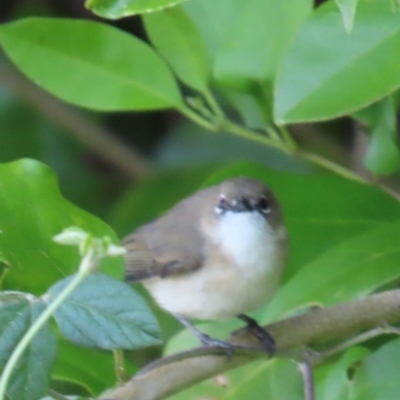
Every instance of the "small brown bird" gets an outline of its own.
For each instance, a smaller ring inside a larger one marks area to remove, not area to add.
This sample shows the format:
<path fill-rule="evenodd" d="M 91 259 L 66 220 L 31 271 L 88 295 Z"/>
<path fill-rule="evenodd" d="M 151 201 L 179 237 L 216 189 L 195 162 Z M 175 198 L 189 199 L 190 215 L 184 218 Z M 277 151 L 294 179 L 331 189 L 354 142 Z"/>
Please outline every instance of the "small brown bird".
<path fill-rule="evenodd" d="M 162 217 L 139 228 L 123 241 L 126 248 L 126 278 L 128 282 L 141 281 L 160 306 L 172 314 L 188 328 L 193 331 L 203 344 L 221 346 L 229 353 L 232 349 L 229 343 L 211 338 L 198 330 L 188 320 L 192 318 L 210 320 L 224 319 L 236 316 L 245 321 L 252 330 L 266 342 L 266 346 L 273 352 L 272 338 L 252 319 L 243 314 L 262 306 L 272 297 L 279 285 L 287 253 L 288 240 L 280 206 L 273 192 L 263 182 L 250 178 L 241 177 L 224 181 L 220 184 L 199 191 L 178 203 Z"/>

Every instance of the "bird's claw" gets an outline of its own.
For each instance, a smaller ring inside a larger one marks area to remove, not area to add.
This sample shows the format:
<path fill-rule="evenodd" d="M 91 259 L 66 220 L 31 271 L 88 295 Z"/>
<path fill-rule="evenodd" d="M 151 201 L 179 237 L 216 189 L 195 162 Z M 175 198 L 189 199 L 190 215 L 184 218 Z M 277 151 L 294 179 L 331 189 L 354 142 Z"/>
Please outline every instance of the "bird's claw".
<path fill-rule="evenodd" d="M 201 342 L 204 346 L 215 347 L 222 349 L 225 353 L 229 361 L 232 359 L 234 352 L 234 347 L 231 343 L 215 338 L 208 336 L 210 335 L 202 334 L 203 335 L 199 338 Z"/>
<path fill-rule="evenodd" d="M 262 345 L 265 349 L 267 351 L 268 355 L 272 357 L 276 351 L 275 341 L 273 337 L 264 329 L 258 324 L 256 320 L 243 314 L 237 316 L 247 324 L 246 329 L 252 334 L 259 339 Z"/>

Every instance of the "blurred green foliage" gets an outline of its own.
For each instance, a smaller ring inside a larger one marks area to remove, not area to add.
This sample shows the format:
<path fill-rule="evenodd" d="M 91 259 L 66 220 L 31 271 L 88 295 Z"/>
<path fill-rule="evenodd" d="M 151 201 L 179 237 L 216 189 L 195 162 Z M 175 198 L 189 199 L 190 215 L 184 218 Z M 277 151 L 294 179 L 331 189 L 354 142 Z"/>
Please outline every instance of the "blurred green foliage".
<path fill-rule="evenodd" d="M 280 3 L 273 0 L 192 0 L 172 5 L 170 0 L 89 0 L 86 7 L 104 18 L 112 19 L 153 11 L 143 15 L 143 27 L 137 19 L 125 19 L 112 25 L 84 18 L 83 6 L 76 14 L 63 8 L 21 1 L 8 7 L 10 19 L 0 26 L 0 184 L 0 289 L 0 368 L 4 365 L 15 345 L 43 307 L 50 286 L 75 271 L 80 260 L 76 249 L 59 247 L 51 238 L 67 226 L 77 225 L 98 236 L 108 235 L 114 243 L 137 227 L 157 217 L 194 190 L 234 176 L 245 175 L 265 181 L 274 190 L 282 204 L 291 241 L 291 251 L 282 287 L 271 303 L 253 313 L 263 324 L 311 304 L 327 305 L 362 297 L 398 282 L 400 208 L 396 192 L 400 162 L 397 121 L 399 104 L 400 31 L 398 3 L 388 0 L 330 0 L 315 8 L 312 0 L 291 0 Z M 9 399 L 39 400 L 49 385 L 62 393 L 95 396 L 115 384 L 114 361 L 108 341 L 127 329 L 133 337 L 116 340 L 116 346 L 131 349 L 151 344 L 128 329 L 121 320 L 115 321 L 110 309 L 96 309 L 107 291 L 101 284 L 88 290 L 95 301 L 89 318 L 82 318 L 78 307 L 66 302 L 55 320 L 66 330 L 48 324 L 30 347 L 44 353 L 40 378 L 33 374 L 37 359 L 24 357 L 14 376 Z M 392 371 L 399 369 L 398 340 L 379 341 L 373 346 L 353 347 L 316 369 L 316 387 L 319 399 L 397 399 L 400 390 Z M 257 361 L 175 395 L 170 399 L 302 398 L 301 381 L 295 364 L 287 360 Z M 24 95 L 29 84 L 16 72 L 4 74 L 11 62 L 39 87 L 72 105 L 87 108 L 77 111 L 90 126 L 102 126 L 116 140 L 121 139 L 132 152 L 145 152 L 143 171 L 133 177 L 121 170 L 115 158 L 124 157 L 105 145 L 101 151 L 80 132 L 80 139 L 53 109 L 51 98 L 45 102 L 46 114 Z M 180 326 L 151 302 L 167 344 L 165 352 L 170 353 L 196 345 L 195 339 L 186 331 L 174 336 Z M 237 321 L 201 324 L 203 331 L 222 338 L 240 325 Z M 108 306 L 123 307 L 138 295 L 125 285 L 111 293 Z M 157 353 L 146 350 L 131 352 L 125 364 L 130 375 Z M 104 261 L 103 272 L 122 278 L 122 260 Z M 154 318 L 145 305 L 137 321 L 139 330 Z M 71 330 L 71 321 L 83 323 L 81 333 Z M 131 118 L 120 111 L 147 111 Z M 391 190 L 378 176 L 390 175 Z M 337 174 L 319 174 L 316 165 Z M 93 321 L 105 317 L 101 329 Z M 57 342 L 59 358 L 53 368 Z M 160 124 L 161 132 L 155 132 L 155 121 Z M 42 18 L 56 15 L 76 18 Z M 363 162 L 368 170 L 358 174 Z M 25 88 L 19 91 L 14 78 Z M 365 145 L 356 147 L 361 137 Z M 10 297 L 9 291 L 22 291 Z"/>

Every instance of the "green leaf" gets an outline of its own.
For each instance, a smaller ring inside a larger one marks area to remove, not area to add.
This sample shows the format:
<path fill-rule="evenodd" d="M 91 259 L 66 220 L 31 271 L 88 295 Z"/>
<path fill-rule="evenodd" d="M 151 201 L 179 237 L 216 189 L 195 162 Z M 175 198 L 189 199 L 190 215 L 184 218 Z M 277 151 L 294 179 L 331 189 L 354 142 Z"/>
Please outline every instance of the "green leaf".
<path fill-rule="evenodd" d="M 1 128 L 0 143 L 0 162 L 9 162 L 21 157 L 28 157 L 37 159 L 43 157 L 44 149 L 43 131 L 44 126 L 42 117 L 31 108 L 13 98 L 8 92 L 0 87 L 0 124 Z"/>
<path fill-rule="evenodd" d="M 300 400 L 304 399 L 301 377 L 298 371 L 298 367 L 293 361 L 286 359 L 274 359 L 270 361 L 262 360 L 255 361 L 245 366 L 241 367 L 212 379 L 207 380 L 189 389 L 183 391 L 174 396 L 168 397 L 168 400 L 208 399 L 229 400 L 238 400 L 249 399 L 253 400 L 280 399 Z"/>
<path fill-rule="evenodd" d="M 72 226 L 77 226 L 99 237 L 109 236 L 115 244 L 119 241 L 110 227 L 96 217 L 89 214 L 70 203 L 62 197 L 58 189 L 55 175 L 48 167 L 36 161 L 26 159 L 7 164 L 0 164 L 0 180 L 1 184 L 0 199 L 0 250 L 1 258 L 6 261 L 9 269 L 4 279 L 3 288 L 24 291 L 40 295 L 53 283 L 63 277 L 76 271 L 80 261 L 80 257 L 76 248 L 62 246 L 53 242 L 52 237 L 59 233 L 65 228 Z M 121 258 L 109 258 L 102 261 L 101 265 L 104 271 L 122 279 L 124 269 L 123 262 Z"/>
<path fill-rule="evenodd" d="M 56 359 L 56 350 L 57 344 L 56 339 L 47 323 L 37 334 L 33 339 L 30 344 L 21 357 L 12 375 L 7 388 L 7 399 L 14 400 L 37 400 L 43 396 L 49 385 L 51 371 Z M 0 372 L 2 371 L 12 352 L 19 342 L 25 333 L 45 308 L 44 303 L 30 295 L 14 292 L 4 292 L 0 294 Z"/>
<path fill-rule="evenodd" d="M 279 316 L 286 312 L 302 305 L 307 305 L 315 303 L 326 305 L 362 297 L 371 293 L 381 286 L 392 282 L 400 277 L 400 272 L 398 264 L 400 253 L 400 248 L 398 244 L 398 234 L 400 230 L 400 220 L 390 223 L 381 223 L 378 227 L 332 247 L 319 257 L 307 264 L 303 265 L 297 274 L 282 287 L 277 295 L 269 305 L 267 314 L 269 318 Z"/>
<path fill-rule="evenodd" d="M 0 85 L 0 163 L 10 162 L 20 158 L 33 158 L 46 164 L 54 170 L 58 177 L 61 190 L 65 197 L 79 206 L 99 216 L 108 215 L 113 191 L 111 188 L 119 185 L 111 174 L 107 174 L 95 168 L 88 168 L 87 159 L 87 147 L 70 136 L 69 132 L 54 124 L 43 115 L 35 111 L 33 107 L 16 98 L 11 91 L 4 90 Z M 93 119 L 93 114 L 86 116 Z"/>
<path fill-rule="evenodd" d="M 383 346 L 364 360 L 356 371 L 352 391 L 352 400 L 397 400 L 400 392 L 400 381 L 398 378 L 398 373 L 400 366 L 400 360 L 399 356 L 400 350 L 400 340 L 397 339 Z"/>
<path fill-rule="evenodd" d="M 371 138 L 367 152 L 364 158 L 364 163 L 370 171 L 378 175 L 392 173 L 399 169 L 400 165 L 400 151 L 397 142 L 397 120 L 396 111 L 392 96 L 385 98 L 369 107 L 358 112 L 356 112 L 354 116 L 366 122 L 369 126 L 369 130 L 371 133 Z"/>
<path fill-rule="evenodd" d="M 354 28 L 350 36 L 343 30 L 340 13 L 332 1 L 321 6 L 300 30 L 281 66 L 275 88 L 275 101 L 274 118 L 278 124 L 294 122 L 324 120 L 348 114 L 373 102 L 395 91 L 400 85 L 400 75 L 397 70 L 400 60 L 400 28 L 398 12 L 393 10 L 389 1 L 374 0 L 369 2 L 359 2 Z"/>
<path fill-rule="evenodd" d="M 240 90 L 254 92 L 254 86 L 258 86 L 262 82 L 272 99 L 272 84 L 277 69 L 294 35 L 312 9 L 312 1 L 306 0 L 287 0 L 283 2 L 278 2 L 274 0 L 249 0 L 245 2 L 239 0 L 229 1 L 236 12 L 234 19 L 223 19 L 229 22 L 230 30 L 225 37 L 222 45 L 217 54 L 214 69 L 214 78 L 221 84 Z"/>
<path fill-rule="evenodd" d="M 143 19 L 146 31 L 152 43 L 169 64 L 177 76 L 188 86 L 200 92 L 207 92 L 209 76 L 209 62 L 204 43 L 202 38 L 197 28 L 192 20 L 185 11 L 181 7 L 177 6 L 161 12 L 144 15 Z"/>
<path fill-rule="evenodd" d="M 111 353 L 83 347 L 75 345 L 59 335 L 58 342 L 58 355 L 56 364 L 53 371 L 52 378 L 56 380 L 63 381 L 72 382 L 83 387 L 93 396 L 97 396 L 107 389 L 115 385 L 115 369 L 113 356 Z M 131 376 L 137 371 L 137 367 L 125 360 L 125 366 Z"/>
<path fill-rule="evenodd" d="M 152 12 L 173 6 L 187 0 L 86 0 L 85 7 L 92 11 L 94 13 L 104 18 L 112 19 L 116 19 L 133 15 Z"/>
<path fill-rule="evenodd" d="M 221 0 L 217 1 L 213 0 L 196 0 L 183 3 L 182 5 L 196 24 L 203 37 L 209 53 L 214 60 L 224 42 L 228 39 L 240 11 L 242 3 L 240 0 Z M 229 23 L 221 23 L 221 21 L 229 21 Z"/>
<path fill-rule="evenodd" d="M 353 28 L 356 11 L 358 0 L 335 0 L 336 4 L 340 11 L 342 15 L 343 23 L 344 26 L 347 34 L 350 34 Z"/>
<path fill-rule="evenodd" d="M 312 9 L 312 0 L 290 0 L 282 3 L 271 0 L 249 0 L 245 2 L 240 0 L 198 0 L 188 2 L 183 5 L 195 22 L 203 37 L 214 66 L 213 71 L 213 77 L 219 88 L 224 90 L 228 88 L 249 94 L 263 104 L 262 113 L 265 119 L 271 120 L 272 108 L 272 85 L 278 67 L 295 33 Z M 236 108 L 238 99 L 236 95 L 233 99 Z M 230 21 L 222 24 L 221 21 Z M 231 96 L 227 97 L 232 100 Z"/>
<path fill-rule="evenodd" d="M 182 100 L 178 87 L 169 69 L 151 48 L 143 42 L 130 35 L 110 26 L 93 21 L 40 18 L 29 18 L 4 25 L 0 28 L 0 41 L 5 52 L 23 73 L 40 86 L 64 100 L 80 106 L 102 111 L 131 110 L 145 110 L 182 107 Z"/>
<path fill-rule="evenodd" d="M 143 299 L 128 285 L 103 274 L 93 274 L 88 277 L 57 310 L 54 316 L 63 336 L 72 342 L 87 347 L 95 347 L 108 350 L 121 349 L 133 349 L 156 345 L 161 343 L 158 323 Z M 44 297 L 48 303 L 64 289 L 73 277 L 68 277 L 52 286 Z"/>
<path fill-rule="evenodd" d="M 371 354 L 369 350 L 363 347 L 352 347 L 340 356 L 339 360 L 335 360 L 318 368 L 315 369 L 314 377 L 316 388 L 316 397 L 320 400 L 338 400 L 349 399 L 352 387 L 349 375 L 348 370 L 354 363 L 358 362 L 369 354 Z"/>

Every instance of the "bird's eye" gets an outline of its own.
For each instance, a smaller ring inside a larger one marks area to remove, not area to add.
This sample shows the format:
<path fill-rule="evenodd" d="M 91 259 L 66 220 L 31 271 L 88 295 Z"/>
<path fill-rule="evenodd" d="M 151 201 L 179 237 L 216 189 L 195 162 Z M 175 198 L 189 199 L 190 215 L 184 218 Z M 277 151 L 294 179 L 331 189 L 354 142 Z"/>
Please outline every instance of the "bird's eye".
<path fill-rule="evenodd" d="M 222 197 L 219 202 L 218 207 L 223 210 L 227 208 L 229 204 L 228 203 L 228 202 L 225 197 Z"/>
<path fill-rule="evenodd" d="M 264 196 L 260 198 L 258 202 L 258 207 L 262 212 L 266 213 L 270 211 L 270 204 L 266 197 L 265 198 Z"/>
<path fill-rule="evenodd" d="M 227 209 L 229 208 L 229 204 L 225 197 L 226 196 L 221 196 L 217 206 L 215 208 L 215 212 L 220 215 L 224 214 Z"/>

